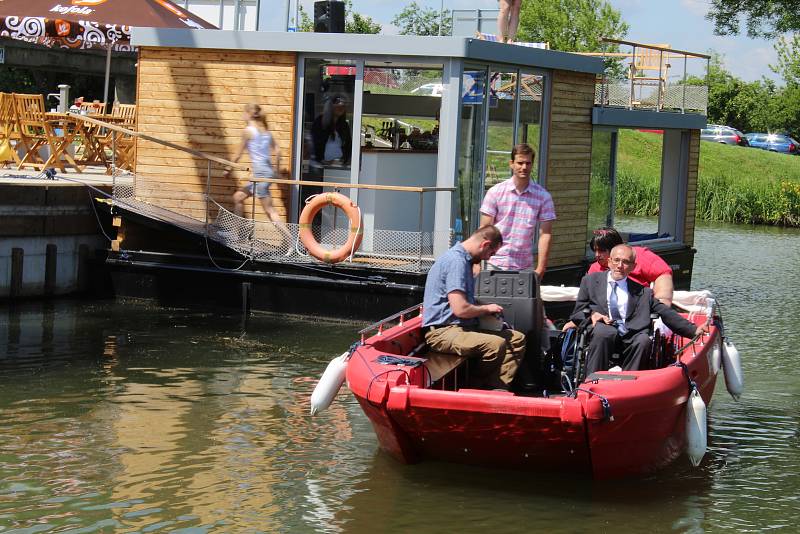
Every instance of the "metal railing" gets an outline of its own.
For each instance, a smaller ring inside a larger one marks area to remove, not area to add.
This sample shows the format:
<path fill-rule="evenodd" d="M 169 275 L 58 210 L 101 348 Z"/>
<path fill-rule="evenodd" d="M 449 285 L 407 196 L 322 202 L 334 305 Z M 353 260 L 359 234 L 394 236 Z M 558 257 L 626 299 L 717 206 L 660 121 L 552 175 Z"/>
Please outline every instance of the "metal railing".
<path fill-rule="evenodd" d="M 662 45 L 646 44 L 614 39 L 602 39 L 608 44 L 626 48 L 630 51 L 610 52 L 594 52 L 581 54 L 604 58 L 607 64 L 606 72 L 599 79 L 595 89 L 595 104 L 601 107 L 612 107 L 632 109 L 644 109 L 660 112 L 664 111 L 686 113 L 706 113 L 708 105 L 708 85 L 688 84 L 688 61 L 700 59 L 706 61 L 706 73 L 710 56 L 703 54 L 674 49 Z M 670 74 L 670 70 L 676 67 L 680 69 L 678 76 Z"/>
<path fill-rule="evenodd" d="M 290 235 L 292 242 L 280 244 L 280 238 L 276 238 L 276 223 L 255 220 L 255 196 L 252 197 L 251 219 L 242 218 L 211 199 L 212 164 L 249 172 L 249 167 L 238 163 L 83 115 L 69 113 L 70 117 L 88 122 L 109 130 L 112 136 L 112 170 L 115 166 L 115 140 L 118 135 L 132 136 L 187 153 L 206 162 L 206 219 L 202 221 L 174 212 L 174 216 L 168 218 L 172 224 L 196 232 L 199 228 L 208 238 L 221 243 L 252 260 L 264 260 L 295 263 L 322 263 L 309 255 L 299 240 L 299 225 L 294 223 L 281 223 Z M 417 232 L 386 229 L 372 229 L 373 239 L 378 245 L 371 250 L 354 253 L 359 265 L 367 267 L 379 267 L 383 269 L 424 273 L 433 261 L 433 243 L 436 239 L 435 232 L 424 232 L 425 196 L 437 192 L 455 192 L 455 187 L 420 187 L 324 182 L 273 178 L 258 178 L 249 180 L 296 187 L 311 186 L 327 188 L 337 191 L 341 189 L 361 189 L 388 192 L 398 192 L 418 195 Z M 162 219 L 168 210 L 136 197 L 135 186 L 117 184 L 117 173 L 112 171 L 112 200 L 136 212 Z M 315 235 L 319 241 L 329 243 L 346 241 L 349 229 L 334 227 L 322 235 Z M 446 239 L 452 241 L 452 231 L 448 229 Z"/>

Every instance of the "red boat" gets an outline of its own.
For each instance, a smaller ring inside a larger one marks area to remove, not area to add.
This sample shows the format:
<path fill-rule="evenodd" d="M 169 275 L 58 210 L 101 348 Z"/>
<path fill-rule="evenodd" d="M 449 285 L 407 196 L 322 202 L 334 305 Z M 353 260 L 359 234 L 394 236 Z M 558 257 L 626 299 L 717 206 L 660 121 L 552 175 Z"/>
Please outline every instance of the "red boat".
<path fill-rule="evenodd" d="M 668 465 L 687 450 L 687 403 L 694 384 L 706 405 L 710 402 L 720 364 L 722 336 L 718 320 L 712 321 L 709 333 L 693 341 L 677 337 L 666 344 L 672 360 L 662 368 L 642 371 L 596 373 L 572 391 L 543 397 L 518 395 L 510 392 L 462 388 L 464 363 L 452 356 L 421 353 L 424 348 L 420 317 L 411 309 L 389 318 L 398 324 L 376 323 L 377 332 L 356 346 L 346 364 L 346 382 L 374 427 L 381 447 L 404 464 L 432 460 L 521 469 L 587 472 L 600 479 L 645 475 Z M 687 317 L 698 325 L 708 321 L 706 314 Z M 705 433 L 705 414 L 701 425 Z"/>

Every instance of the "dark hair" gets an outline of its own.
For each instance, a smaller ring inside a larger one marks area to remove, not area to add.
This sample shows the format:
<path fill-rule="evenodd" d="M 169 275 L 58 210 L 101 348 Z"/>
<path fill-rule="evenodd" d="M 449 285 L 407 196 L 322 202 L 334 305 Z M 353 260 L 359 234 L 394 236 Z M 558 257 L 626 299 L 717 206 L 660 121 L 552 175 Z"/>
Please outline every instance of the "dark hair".
<path fill-rule="evenodd" d="M 589 245 L 592 250 L 598 250 L 610 252 L 614 247 L 620 244 L 623 244 L 623 240 L 617 230 L 612 227 L 603 227 L 593 231 Z"/>
<path fill-rule="evenodd" d="M 479 236 L 483 240 L 488 240 L 493 247 L 498 247 L 502 246 L 503 240 L 502 235 L 497 227 L 493 225 L 489 224 L 490 225 L 485 225 L 477 229 L 472 235 L 475 236 Z"/>
<path fill-rule="evenodd" d="M 531 146 L 526 143 L 522 143 L 516 145 L 512 148 L 511 155 L 512 162 L 517 154 L 524 155 L 530 155 L 532 159 L 535 159 L 535 155 L 536 155 L 534 150 Z"/>

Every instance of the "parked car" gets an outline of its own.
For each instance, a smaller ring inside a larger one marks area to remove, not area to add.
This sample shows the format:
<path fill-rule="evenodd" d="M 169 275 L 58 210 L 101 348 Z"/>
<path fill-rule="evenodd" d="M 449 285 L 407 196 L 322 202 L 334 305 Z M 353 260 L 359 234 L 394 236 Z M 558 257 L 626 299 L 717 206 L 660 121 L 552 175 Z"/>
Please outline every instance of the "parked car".
<path fill-rule="evenodd" d="M 441 97 L 443 89 L 443 84 L 439 83 L 428 83 L 420 86 L 412 90 L 411 93 L 417 95 L 421 95 Z"/>
<path fill-rule="evenodd" d="M 782 153 L 796 155 L 800 155 L 800 143 L 794 139 L 786 135 L 778 134 L 756 133 L 749 133 L 746 135 L 751 147 Z"/>
<path fill-rule="evenodd" d="M 745 135 L 740 131 L 731 127 L 720 125 L 709 124 L 706 128 L 701 129 L 701 140 L 711 141 L 730 145 L 749 146 L 749 143 Z"/>

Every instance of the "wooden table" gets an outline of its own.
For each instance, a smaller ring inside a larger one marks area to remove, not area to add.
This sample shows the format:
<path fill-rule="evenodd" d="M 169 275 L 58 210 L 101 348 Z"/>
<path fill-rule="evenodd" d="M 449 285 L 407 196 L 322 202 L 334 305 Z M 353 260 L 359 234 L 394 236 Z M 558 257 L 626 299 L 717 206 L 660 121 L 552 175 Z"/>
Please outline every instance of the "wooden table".
<path fill-rule="evenodd" d="M 124 164 L 128 161 L 128 148 L 125 142 L 120 142 L 112 149 L 111 132 L 107 132 L 103 126 L 93 123 L 62 113 L 46 113 L 48 120 L 60 122 L 71 131 L 72 139 L 77 140 L 78 144 L 76 148 L 76 162 L 80 165 L 103 165 L 109 174 L 111 170 L 111 162 L 109 157 L 106 153 L 106 148 L 116 150 L 115 157 Z M 104 122 L 122 126 L 126 124 L 127 119 L 107 114 L 93 114 L 88 117 Z M 122 136 L 118 134 L 118 142 Z"/>

